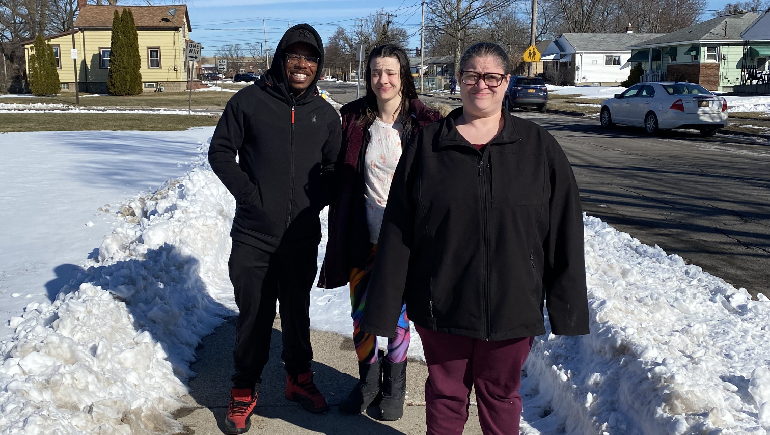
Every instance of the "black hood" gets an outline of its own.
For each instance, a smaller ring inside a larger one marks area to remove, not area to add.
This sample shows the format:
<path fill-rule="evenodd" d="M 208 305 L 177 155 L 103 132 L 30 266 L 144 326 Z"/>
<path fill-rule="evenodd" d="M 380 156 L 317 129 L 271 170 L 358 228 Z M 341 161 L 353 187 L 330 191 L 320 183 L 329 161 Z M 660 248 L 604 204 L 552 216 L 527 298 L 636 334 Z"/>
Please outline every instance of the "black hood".
<path fill-rule="evenodd" d="M 322 40 L 320 36 L 314 28 L 307 24 L 298 24 L 287 30 L 279 43 L 273 58 L 271 66 L 267 73 L 270 78 L 273 85 L 278 87 L 281 93 L 290 100 L 301 101 L 314 96 L 317 92 L 316 85 L 319 78 L 322 74 L 324 61 L 324 53 Z M 315 76 L 310 85 L 299 97 L 294 98 L 288 85 L 284 60 L 285 48 L 296 42 L 304 42 L 314 47 L 319 57 L 318 65 Z"/>

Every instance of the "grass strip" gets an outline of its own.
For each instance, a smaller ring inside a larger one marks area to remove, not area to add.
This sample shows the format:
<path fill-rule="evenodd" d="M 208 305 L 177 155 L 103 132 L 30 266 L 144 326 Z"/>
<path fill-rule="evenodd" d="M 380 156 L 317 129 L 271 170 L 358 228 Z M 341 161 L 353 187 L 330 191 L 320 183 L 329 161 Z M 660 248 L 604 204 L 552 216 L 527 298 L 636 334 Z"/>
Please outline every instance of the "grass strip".
<path fill-rule="evenodd" d="M 120 131 L 180 131 L 193 127 L 217 125 L 219 116 L 187 115 L 133 114 L 129 113 L 51 113 L 47 112 L 39 113 L 23 112 L 25 113 L 0 113 L 0 132 L 62 131 L 93 131 L 97 130 Z"/>

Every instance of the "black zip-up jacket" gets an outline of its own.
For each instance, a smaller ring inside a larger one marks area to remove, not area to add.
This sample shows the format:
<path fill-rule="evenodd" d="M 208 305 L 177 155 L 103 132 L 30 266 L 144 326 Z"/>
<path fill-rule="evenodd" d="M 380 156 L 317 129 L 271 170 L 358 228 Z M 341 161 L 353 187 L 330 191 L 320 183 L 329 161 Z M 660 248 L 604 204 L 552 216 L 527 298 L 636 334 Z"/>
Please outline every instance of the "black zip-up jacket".
<path fill-rule="evenodd" d="M 479 152 L 456 131 L 455 121 L 462 112 L 460 107 L 442 120 L 424 128 L 404 152 L 394 176 L 385 213 L 361 327 L 363 331 L 382 336 L 393 336 L 403 299 L 406 303 L 409 320 L 428 329 L 485 340 L 500 340 L 544 334 L 543 305 L 547 307 L 553 334 L 576 335 L 589 333 L 582 216 L 578 188 L 567 159 L 557 141 L 542 127 L 504 112 L 504 129 Z"/>
<path fill-rule="evenodd" d="M 334 186 L 334 167 L 341 141 L 341 129 L 339 116 L 332 106 L 318 94 L 316 83 L 323 68 L 322 56 L 313 83 L 298 97 L 293 96 L 288 86 L 283 60 L 285 47 L 297 41 L 312 43 L 323 57 L 322 41 L 313 28 L 307 25 L 297 25 L 288 31 L 279 44 L 270 70 L 260 80 L 236 93 L 228 103 L 213 135 L 209 150 L 209 161 L 213 170 L 236 199 L 237 207 L 231 233 L 233 240 L 270 250 L 283 246 L 306 246 L 319 244 L 321 233 L 319 213 L 330 202 Z"/>

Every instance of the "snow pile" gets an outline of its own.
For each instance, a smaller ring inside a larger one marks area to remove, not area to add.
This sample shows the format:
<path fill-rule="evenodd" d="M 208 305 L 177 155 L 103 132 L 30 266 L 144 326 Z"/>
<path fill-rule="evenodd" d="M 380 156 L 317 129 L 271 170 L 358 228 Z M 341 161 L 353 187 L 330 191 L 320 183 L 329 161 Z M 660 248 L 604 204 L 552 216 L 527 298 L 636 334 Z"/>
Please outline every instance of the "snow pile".
<path fill-rule="evenodd" d="M 222 88 L 221 86 L 213 85 L 212 85 L 207 86 L 209 87 L 196 89 L 193 91 L 197 92 L 214 91 L 221 91 L 225 92 L 234 93 L 238 91 L 232 89 Z"/>
<path fill-rule="evenodd" d="M 762 112 L 770 114 L 770 96 L 743 97 L 731 96 L 724 96 L 728 104 L 728 112 Z"/>
<path fill-rule="evenodd" d="M 189 370 L 199 339 L 214 329 L 230 311 L 215 300 L 206 278 L 213 275 L 212 269 L 226 268 L 233 200 L 211 172 L 199 167 L 180 180 L 169 182 L 155 193 L 136 199 L 122 209 L 128 221 L 107 238 L 99 251 L 100 261 L 62 291 L 52 304 L 30 304 L 21 317 L 12 318 L 11 327 L 15 328 L 14 341 L 5 343 L 0 351 L 4 361 L 0 369 L 0 433 L 108 433 L 113 434 L 170 433 L 180 431 L 182 427 L 168 414 L 181 405 L 177 398 L 187 392 L 184 380 L 195 374 Z"/>
<path fill-rule="evenodd" d="M 61 292 L 53 303 L 33 303 L 10 322 L 17 335 L 0 348 L 0 433 L 167 433 L 180 429 L 169 413 L 179 406 L 199 339 L 236 310 L 227 270 L 234 201 L 205 162 L 206 147 L 202 145 L 196 167 L 183 177 L 166 182 L 159 190 L 130 199 L 119 210 L 125 221 L 104 239 L 96 261 Z M 647 246 L 595 218 L 584 216 L 586 270 L 589 288 L 591 334 L 583 337 L 537 336 L 522 385 L 525 434 L 764 434 L 770 427 L 770 344 L 766 339 L 770 325 L 770 300 L 753 301 L 744 289 L 737 289 L 660 248 Z M 310 311 L 312 328 L 352 336 L 348 288 L 312 289 Z M 424 359 L 420 338 L 413 330 L 410 357 Z M 324 256 L 327 219 L 323 212 L 324 237 L 319 248 L 318 265 Z"/>
<path fill-rule="evenodd" d="M 558 337 L 550 334 L 537 338 L 526 367 L 528 378 L 523 384 L 522 395 L 541 395 L 525 412 L 544 413 L 539 403 L 546 403 L 554 418 L 566 423 L 566 433 L 689 434 L 726 433 L 765 434 L 770 403 L 770 350 L 766 338 L 770 329 L 770 301 L 760 294 L 760 301 L 753 301 L 745 289 L 738 289 L 692 265 L 686 265 L 680 256 L 666 254 L 660 247 L 650 247 L 594 218 L 585 216 L 585 251 L 591 315 L 591 334 L 583 337 Z"/>

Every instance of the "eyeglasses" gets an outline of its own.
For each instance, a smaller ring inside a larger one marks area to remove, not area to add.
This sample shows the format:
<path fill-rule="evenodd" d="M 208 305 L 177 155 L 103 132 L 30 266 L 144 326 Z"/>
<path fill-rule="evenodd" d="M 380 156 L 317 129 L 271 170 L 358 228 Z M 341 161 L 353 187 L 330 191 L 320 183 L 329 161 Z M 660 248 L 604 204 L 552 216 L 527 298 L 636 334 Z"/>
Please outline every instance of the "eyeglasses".
<path fill-rule="evenodd" d="M 489 87 L 496 87 L 500 86 L 502 82 L 505 77 L 505 74 L 495 73 L 485 73 L 483 74 L 471 71 L 464 71 L 460 70 L 460 79 L 463 84 L 470 85 L 476 85 L 479 80 L 483 80 L 485 84 Z"/>
<path fill-rule="evenodd" d="M 311 56 L 307 56 L 290 53 L 287 53 L 285 56 L 286 61 L 290 64 L 300 64 L 301 60 L 305 60 L 307 64 L 312 65 L 317 65 L 320 59 L 319 57 Z"/>

